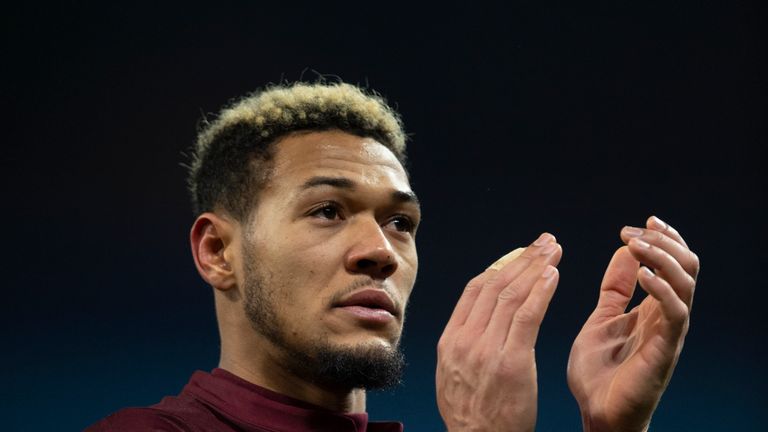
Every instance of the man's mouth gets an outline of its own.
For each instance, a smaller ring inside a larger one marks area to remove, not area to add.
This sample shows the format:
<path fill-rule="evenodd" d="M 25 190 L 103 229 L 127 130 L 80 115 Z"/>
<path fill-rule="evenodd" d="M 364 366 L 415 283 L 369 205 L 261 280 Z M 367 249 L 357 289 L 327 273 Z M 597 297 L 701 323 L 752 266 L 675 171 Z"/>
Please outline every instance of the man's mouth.
<path fill-rule="evenodd" d="M 371 321 L 383 323 L 389 322 L 399 315 L 398 311 L 389 295 L 381 289 L 367 288 L 352 293 L 333 305 L 333 307 L 342 309 L 354 315 L 358 318 L 367 321 Z"/>

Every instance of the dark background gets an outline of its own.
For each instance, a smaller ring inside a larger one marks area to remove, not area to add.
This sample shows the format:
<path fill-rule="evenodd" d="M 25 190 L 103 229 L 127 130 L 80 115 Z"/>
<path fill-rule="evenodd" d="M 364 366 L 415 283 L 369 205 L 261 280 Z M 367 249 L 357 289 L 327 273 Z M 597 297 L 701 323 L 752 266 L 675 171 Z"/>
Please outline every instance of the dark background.
<path fill-rule="evenodd" d="M 410 363 L 403 387 L 368 398 L 372 419 L 399 418 L 412 432 L 442 429 L 434 400 L 435 344 L 465 282 L 498 256 L 535 238 L 542 230 L 553 232 L 564 246 L 560 286 L 543 325 L 537 348 L 540 390 L 538 431 L 580 430 L 578 409 L 565 384 L 565 366 L 571 342 L 596 301 L 600 279 L 625 224 L 640 225 L 653 213 L 678 227 L 703 262 L 687 346 L 655 417 L 653 430 L 758 430 L 768 422 L 765 320 L 766 118 L 765 10 L 758 2 L 724 1 L 648 2 L 515 2 L 502 6 L 446 2 L 435 6 L 386 3 L 314 3 L 222 1 L 215 4 L 62 3 L 5 6 L 1 15 L 3 136 L 0 163 L 3 205 L 2 417 L 5 430 L 78 430 L 120 407 L 153 404 L 164 395 L 177 393 L 195 369 L 209 370 L 218 363 L 218 343 L 210 289 L 196 276 L 186 239 L 193 218 L 186 197 L 184 161 L 202 114 L 215 112 L 232 98 L 281 79 L 315 79 L 314 70 L 377 89 L 401 111 L 409 134 L 413 185 L 423 201 L 425 218 L 418 238 L 421 266 L 403 344 Z"/>

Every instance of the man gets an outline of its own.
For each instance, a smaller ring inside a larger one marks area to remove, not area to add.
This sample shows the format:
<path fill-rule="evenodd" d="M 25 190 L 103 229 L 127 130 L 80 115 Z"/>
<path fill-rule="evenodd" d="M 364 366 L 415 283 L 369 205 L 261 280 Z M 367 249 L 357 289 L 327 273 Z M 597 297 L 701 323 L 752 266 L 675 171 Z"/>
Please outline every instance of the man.
<path fill-rule="evenodd" d="M 402 431 L 400 423 L 369 423 L 365 409 L 365 390 L 398 384 L 404 363 L 398 347 L 406 306 L 418 268 L 415 239 L 420 217 L 419 201 L 410 187 L 405 168 L 405 137 L 399 117 L 378 97 L 347 84 L 296 84 L 276 87 L 248 96 L 224 111 L 199 134 L 189 181 L 197 217 L 189 238 L 198 272 L 213 288 L 221 342 L 220 366 L 210 373 L 196 372 L 178 397 L 167 397 L 153 407 L 125 409 L 92 426 L 89 430 L 294 431 L 301 430 Z M 598 305 L 574 343 L 568 370 L 568 382 L 580 406 L 585 430 L 636 431 L 645 430 L 679 356 L 686 328 L 699 261 L 677 232 L 655 217 L 643 228 L 625 227 L 620 236 L 628 244 L 617 251 L 606 272 Z M 535 427 L 537 390 L 534 348 L 537 332 L 558 280 L 556 266 L 563 251 L 551 234 L 542 234 L 516 259 L 490 268 L 468 283 L 438 345 L 437 389 L 438 405 L 448 430 L 529 431 Z M 651 295 L 629 313 L 624 313 L 637 281 Z"/>

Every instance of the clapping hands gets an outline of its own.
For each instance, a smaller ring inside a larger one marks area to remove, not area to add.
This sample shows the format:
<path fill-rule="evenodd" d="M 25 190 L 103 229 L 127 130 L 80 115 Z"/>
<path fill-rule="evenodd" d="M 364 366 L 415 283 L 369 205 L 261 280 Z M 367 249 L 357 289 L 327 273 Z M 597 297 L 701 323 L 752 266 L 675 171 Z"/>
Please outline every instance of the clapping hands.
<path fill-rule="evenodd" d="M 644 228 L 625 227 L 620 234 L 625 245 L 617 250 L 605 273 L 597 306 L 575 340 L 568 363 L 568 383 L 580 407 L 585 430 L 624 431 L 646 431 L 654 410 L 669 381 L 682 348 L 688 325 L 699 261 L 676 230 L 652 216 Z M 488 269 L 468 283 L 439 342 L 436 379 L 438 406 L 449 431 L 532 431 L 535 427 L 537 408 L 537 380 L 534 350 L 539 328 L 559 280 L 557 267 L 563 251 L 553 236 L 545 233 L 517 258 L 500 269 Z M 625 311 L 638 282 L 648 295 L 638 307 Z"/>

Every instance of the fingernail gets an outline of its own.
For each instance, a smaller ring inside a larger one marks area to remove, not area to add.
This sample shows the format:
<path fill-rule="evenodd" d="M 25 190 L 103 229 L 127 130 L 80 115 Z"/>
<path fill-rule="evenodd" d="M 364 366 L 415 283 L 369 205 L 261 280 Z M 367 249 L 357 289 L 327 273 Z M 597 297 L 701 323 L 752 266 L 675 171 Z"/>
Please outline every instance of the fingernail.
<path fill-rule="evenodd" d="M 548 243 L 553 241 L 554 239 L 552 235 L 548 233 L 544 233 L 540 235 L 540 237 L 534 242 L 534 246 L 542 246 Z"/>
<path fill-rule="evenodd" d="M 554 267 L 552 266 L 547 266 L 547 267 L 542 274 L 542 277 L 546 279 L 550 278 L 554 275 L 556 271 Z"/>
<path fill-rule="evenodd" d="M 642 235 L 643 234 L 643 230 L 639 228 L 631 227 L 628 226 L 624 228 L 624 232 L 627 236 L 632 237 L 638 237 Z"/>
<path fill-rule="evenodd" d="M 649 248 L 650 246 L 650 244 L 638 238 L 637 238 L 632 241 L 638 246 L 644 248 Z"/>
<path fill-rule="evenodd" d="M 644 266 L 642 267 L 641 268 L 642 273 L 643 272 L 645 276 L 650 277 L 655 277 L 655 274 L 648 268 Z"/>
<path fill-rule="evenodd" d="M 557 250 L 557 243 L 552 242 L 547 245 L 541 250 L 540 254 L 543 255 L 549 255 L 553 253 Z"/>
<path fill-rule="evenodd" d="M 652 224 L 659 228 L 665 231 L 668 227 L 668 225 L 663 221 L 657 217 L 652 215 L 651 220 Z"/>

